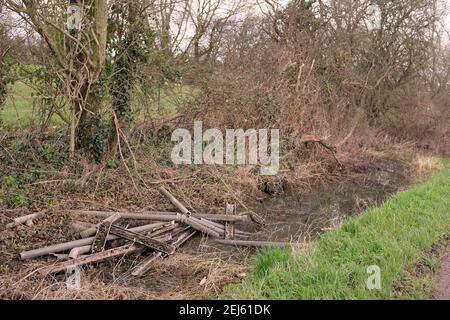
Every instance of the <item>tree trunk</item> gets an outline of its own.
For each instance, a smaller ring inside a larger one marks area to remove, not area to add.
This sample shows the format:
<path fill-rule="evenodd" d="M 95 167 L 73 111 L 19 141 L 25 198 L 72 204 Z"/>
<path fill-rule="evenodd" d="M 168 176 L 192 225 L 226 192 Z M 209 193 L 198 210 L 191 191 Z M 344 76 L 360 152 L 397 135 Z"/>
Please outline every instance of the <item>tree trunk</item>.
<path fill-rule="evenodd" d="M 99 81 L 104 68 L 106 56 L 107 32 L 107 25 L 108 21 L 107 14 L 107 0 L 93 0 L 94 10 L 91 18 L 94 25 L 93 30 L 96 38 L 95 41 L 91 41 L 91 45 L 93 53 L 91 59 L 89 77 L 82 86 L 80 95 L 73 104 L 75 119 L 79 119 L 75 132 L 77 145 L 96 160 L 101 160 L 104 150 L 101 139 L 102 137 L 100 132 L 101 128 L 99 114 L 102 99 L 98 92 L 102 90 Z M 85 61 L 82 57 L 79 61 Z"/>
<path fill-rule="evenodd" d="M 113 125 L 110 133 L 109 144 L 110 153 L 114 155 L 116 152 L 121 139 L 126 139 L 126 136 L 120 137 L 119 131 L 126 135 L 129 129 L 129 126 L 132 120 L 132 112 L 131 108 L 133 88 L 136 75 L 136 70 L 140 55 L 139 51 L 141 44 L 140 42 L 143 35 L 142 28 L 143 19 L 139 14 L 138 5 L 136 1 L 130 1 L 124 5 L 128 14 L 127 21 L 123 27 L 124 32 L 123 38 L 119 46 L 121 48 L 117 55 L 119 58 L 114 63 L 114 67 L 115 71 L 113 77 L 112 89 L 111 96 L 112 94 L 113 120 Z"/>
<path fill-rule="evenodd" d="M 7 92 L 6 87 L 7 89 L 6 83 L 4 80 L 4 76 L 3 71 L 1 68 L 1 62 L 0 65 L 0 111 L 1 109 L 5 103 L 6 102 Z"/>

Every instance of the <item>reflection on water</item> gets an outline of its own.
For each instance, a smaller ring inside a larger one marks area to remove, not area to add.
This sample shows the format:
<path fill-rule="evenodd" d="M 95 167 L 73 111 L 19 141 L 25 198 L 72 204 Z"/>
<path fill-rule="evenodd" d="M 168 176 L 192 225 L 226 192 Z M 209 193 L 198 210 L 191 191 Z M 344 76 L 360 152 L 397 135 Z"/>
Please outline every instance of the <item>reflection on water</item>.
<path fill-rule="evenodd" d="M 268 223 L 267 227 L 259 233 L 258 237 L 262 239 L 292 241 L 301 241 L 318 235 L 339 225 L 347 218 L 356 215 L 370 207 L 380 204 L 387 196 L 395 192 L 408 183 L 408 175 L 406 169 L 394 164 L 361 169 L 365 171 L 364 174 L 329 184 L 322 184 L 313 187 L 311 191 L 301 194 L 291 190 L 287 194 L 267 199 L 261 203 L 254 206 L 254 210 L 262 214 Z"/>

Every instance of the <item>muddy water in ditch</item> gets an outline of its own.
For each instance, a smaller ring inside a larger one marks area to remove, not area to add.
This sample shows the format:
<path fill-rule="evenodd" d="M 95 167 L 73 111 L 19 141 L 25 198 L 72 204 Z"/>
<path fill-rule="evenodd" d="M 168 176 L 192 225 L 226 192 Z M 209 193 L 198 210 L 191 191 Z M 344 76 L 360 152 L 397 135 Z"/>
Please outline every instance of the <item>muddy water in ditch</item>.
<path fill-rule="evenodd" d="M 302 241 L 313 238 L 318 235 L 339 225 L 347 219 L 357 215 L 370 207 L 378 205 L 390 195 L 406 187 L 410 182 L 409 169 L 397 163 L 381 163 L 373 166 L 356 168 L 356 174 L 350 177 L 340 178 L 331 183 L 323 183 L 315 186 L 309 191 L 305 193 L 299 193 L 291 189 L 284 195 L 267 199 L 261 203 L 254 205 L 254 210 L 262 214 L 267 223 L 266 228 L 258 233 L 260 239 L 275 241 Z"/>
<path fill-rule="evenodd" d="M 350 217 L 357 215 L 369 207 L 375 206 L 381 203 L 387 196 L 404 188 L 410 183 L 408 170 L 404 166 L 394 163 L 379 163 L 376 165 L 366 166 L 353 169 L 351 177 L 339 177 L 335 182 L 316 185 L 309 191 L 300 193 L 292 187 L 284 194 L 269 198 L 261 202 L 250 204 L 251 208 L 262 215 L 267 222 L 267 226 L 257 232 L 251 239 L 274 241 L 307 241 L 328 230 L 340 224 Z M 184 259 L 177 260 L 159 267 L 133 285 L 162 297 L 191 298 L 199 298 L 216 294 L 212 291 L 206 289 L 199 284 L 203 278 L 208 280 L 219 288 L 231 281 L 240 281 L 236 278 L 248 265 L 248 256 L 255 250 L 238 249 L 234 247 L 218 245 L 211 241 L 206 241 L 196 238 L 185 245 L 180 252 L 186 255 Z M 253 224 L 238 226 L 249 231 L 256 231 Z M 178 296 L 180 291 L 188 292 L 188 296 Z M 218 263 L 210 264 L 216 260 L 221 259 Z M 173 259 L 178 259 L 179 255 L 174 255 Z"/>

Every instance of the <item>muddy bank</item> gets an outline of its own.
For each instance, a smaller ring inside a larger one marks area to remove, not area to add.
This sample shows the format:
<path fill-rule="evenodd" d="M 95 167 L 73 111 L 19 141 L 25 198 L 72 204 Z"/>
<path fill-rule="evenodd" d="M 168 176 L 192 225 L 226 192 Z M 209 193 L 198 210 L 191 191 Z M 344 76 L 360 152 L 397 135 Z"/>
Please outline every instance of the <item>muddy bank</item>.
<path fill-rule="evenodd" d="M 434 298 L 437 300 L 450 300 L 450 238 L 445 243 L 444 253 L 441 258 L 441 267 L 439 273 L 437 277 L 437 293 Z"/>

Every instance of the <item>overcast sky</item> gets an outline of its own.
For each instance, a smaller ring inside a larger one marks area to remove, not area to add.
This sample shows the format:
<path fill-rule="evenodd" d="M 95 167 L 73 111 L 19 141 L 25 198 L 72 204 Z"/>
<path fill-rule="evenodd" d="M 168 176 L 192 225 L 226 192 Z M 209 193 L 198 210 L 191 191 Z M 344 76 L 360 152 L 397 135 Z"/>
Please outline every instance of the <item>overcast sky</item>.
<path fill-rule="evenodd" d="M 447 5 L 447 17 L 445 21 L 445 23 L 447 30 L 450 30 L 450 0 L 445 0 Z"/>

